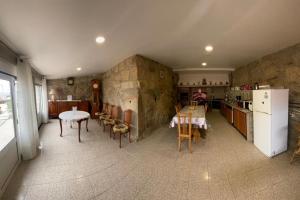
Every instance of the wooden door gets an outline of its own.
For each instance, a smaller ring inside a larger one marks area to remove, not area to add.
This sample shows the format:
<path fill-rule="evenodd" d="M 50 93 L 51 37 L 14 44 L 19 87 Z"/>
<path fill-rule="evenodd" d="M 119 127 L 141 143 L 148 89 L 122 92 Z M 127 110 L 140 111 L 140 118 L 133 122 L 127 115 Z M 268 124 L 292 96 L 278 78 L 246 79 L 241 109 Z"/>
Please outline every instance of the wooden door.
<path fill-rule="evenodd" d="M 228 122 L 232 124 L 232 109 L 226 106 L 226 117 Z"/>
<path fill-rule="evenodd" d="M 48 103 L 49 115 L 51 118 L 54 118 L 58 117 L 58 106 L 57 102 L 51 101 Z"/>
<path fill-rule="evenodd" d="M 233 123 L 236 128 L 239 129 L 239 123 L 240 119 L 239 115 L 240 111 L 236 109 L 233 109 Z"/>
<path fill-rule="evenodd" d="M 78 105 L 78 110 L 83 111 L 89 112 L 89 102 L 87 101 L 81 101 L 83 102 L 79 102 Z"/>
<path fill-rule="evenodd" d="M 243 135 L 247 137 L 247 118 L 246 113 L 242 112 L 239 112 L 239 130 Z"/>

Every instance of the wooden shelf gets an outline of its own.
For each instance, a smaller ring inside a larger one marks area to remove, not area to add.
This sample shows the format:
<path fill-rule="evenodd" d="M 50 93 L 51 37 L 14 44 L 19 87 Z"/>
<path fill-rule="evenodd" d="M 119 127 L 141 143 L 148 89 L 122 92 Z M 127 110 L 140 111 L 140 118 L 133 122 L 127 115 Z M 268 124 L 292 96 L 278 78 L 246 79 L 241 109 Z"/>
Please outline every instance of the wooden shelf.
<path fill-rule="evenodd" d="M 176 87 L 181 88 L 204 88 L 219 87 L 229 87 L 229 85 L 179 85 Z"/>

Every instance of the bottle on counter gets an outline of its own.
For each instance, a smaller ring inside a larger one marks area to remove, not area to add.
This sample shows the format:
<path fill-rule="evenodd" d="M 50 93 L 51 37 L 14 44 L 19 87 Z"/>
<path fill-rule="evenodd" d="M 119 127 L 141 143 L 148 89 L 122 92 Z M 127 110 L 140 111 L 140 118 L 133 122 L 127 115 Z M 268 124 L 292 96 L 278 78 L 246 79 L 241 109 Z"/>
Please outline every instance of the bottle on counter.
<path fill-rule="evenodd" d="M 254 85 L 254 90 L 259 90 L 259 84 L 256 82 Z"/>

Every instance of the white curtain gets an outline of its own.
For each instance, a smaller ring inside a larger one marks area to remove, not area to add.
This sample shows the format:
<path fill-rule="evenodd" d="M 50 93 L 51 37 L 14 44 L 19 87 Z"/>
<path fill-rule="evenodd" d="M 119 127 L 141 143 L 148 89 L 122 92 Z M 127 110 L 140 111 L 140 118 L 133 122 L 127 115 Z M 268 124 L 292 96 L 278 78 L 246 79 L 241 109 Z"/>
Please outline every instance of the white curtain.
<path fill-rule="evenodd" d="M 19 127 L 19 146 L 24 160 L 31 159 L 35 157 L 37 153 L 37 149 L 39 145 L 39 138 L 37 122 L 36 109 L 35 102 L 34 87 L 32 77 L 31 65 L 26 60 L 18 62 L 17 71 L 17 107 Z"/>
<path fill-rule="evenodd" d="M 48 102 L 47 89 L 47 85 L 46 78 L 43 77 L 42 84 L 42 89 L 41 104 L 42 104 L 41 106 L 42 110 L 41 108 L 42 116 L 42 123 L 48 123 Z"/>

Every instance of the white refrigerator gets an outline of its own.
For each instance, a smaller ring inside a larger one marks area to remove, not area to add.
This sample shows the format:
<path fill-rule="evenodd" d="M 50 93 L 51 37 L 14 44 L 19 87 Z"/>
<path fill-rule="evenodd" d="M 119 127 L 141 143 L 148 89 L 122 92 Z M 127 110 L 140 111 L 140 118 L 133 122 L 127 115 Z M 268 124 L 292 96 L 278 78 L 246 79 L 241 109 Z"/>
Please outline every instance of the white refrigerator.
<path fill-rule="evenodd" d="M 278 154 L 287 150 L 288 130 L 288 103 L 289 89 L 267 89 L 265 90 L 253 90 L 253 115 L 254 141 L 254 145 L 263 153 L 268 157 L 272 157 Z"/>

